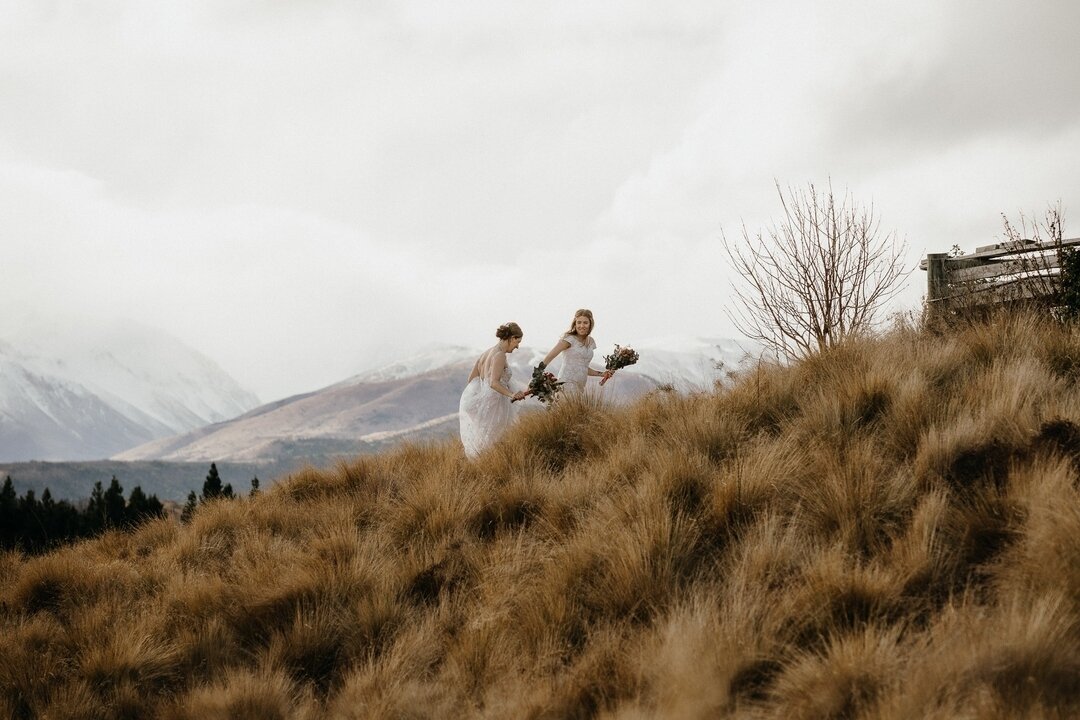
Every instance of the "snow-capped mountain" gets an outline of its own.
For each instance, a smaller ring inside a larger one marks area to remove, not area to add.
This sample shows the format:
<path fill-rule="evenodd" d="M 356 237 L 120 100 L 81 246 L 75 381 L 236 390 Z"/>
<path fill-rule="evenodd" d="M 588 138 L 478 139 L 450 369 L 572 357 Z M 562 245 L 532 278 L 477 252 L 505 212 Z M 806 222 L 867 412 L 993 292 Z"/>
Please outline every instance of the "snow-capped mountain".
<path fill-rule="evenodd" d="M 415 376 L 443 367 L 474 360 L 482 351 L 476 349 L 457 345 L 443 345 L 424 348 L 413 356 L 364 371 L 337 384 L 338 385 L 350 385 L 397 380 Z"/>
<path fill-rule="evenodd" d="M 192 462 L 229 460 L 245 462 L 276 461 L 303 458 L 314 464 L 326 464 L 336 456 L 357 454 L 383 446 L 393 438 L 416 438 L 450 434 L 450 424 L 456 430 L 457 401 L 470 366 L 460 362 L 410 376 L 372 382 L 348 381 L 264 405 L 234 419 L 195 430 L 185 434 L 153 441 L 117 454 L 112 459 L 126 461 L 149 460 Z"/>
<path fill-rule="evenodd" d="M 114 456 L 115 460 L 278 462 L 300 459 L 317 465 L 332 462 L 334 458 L 377 450 L 395 442 L 457 435 L 457 403 L 479 349 L 449 346 L 429 349 L 401 361 L 369 370 L 323 389 L 265 405 L 232 420 L 135 447 Z M 614 403 L 628 402 L 662 385 L 685 391 L 708 390 L 744 357 L 745 351 L 731 340 L 664 340 L 659 347 L 643 346 L 636 348 L 642 357 L 638 364 L 625 369 L 599 392 Z M 547 351 L 523 346 L 509 357 L 513 386 L 522 387 L 528 383 L 533 368 Z M 528 400 L 515 406 L 521 413 L 538 408 L 538 401 Z M 605 349 L 597 352 L 593 366 L 602 368 Z M 561 361 L 555 360 L 552 370 L 558 372 Z"/>
<path fill-rule="evenodd" d="M 727 382 L 729 373 L 736 370 L 760 351 L 751 344 L 726 338 L 658 338 L 646 342 L 636 348 L 641 356 L 639 362 L 624 371 L 637 373 L 684 392 L 711 390 L 717 382 Z M 603 364 L 602 353 L 597 352 L 598 366 Z"/>
<path fill-rule="evenodd" d="M 183 432 L 236 416 L 257 405 L 258 400 L 208 358 L 164 333 L 131 323 L 116 323 L 105 326 L 61 321 L 53 321 L 18 330 L 0 343 L 0 461 L 99 459 L 146 441 Z"/>

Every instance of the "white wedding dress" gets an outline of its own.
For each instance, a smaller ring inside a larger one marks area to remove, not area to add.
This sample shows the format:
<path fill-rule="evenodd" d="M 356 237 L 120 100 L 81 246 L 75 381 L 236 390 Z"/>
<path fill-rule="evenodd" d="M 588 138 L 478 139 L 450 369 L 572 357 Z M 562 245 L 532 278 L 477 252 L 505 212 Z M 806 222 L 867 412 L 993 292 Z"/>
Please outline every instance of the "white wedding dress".
<path fill-rule="evenodd" d="M 484 362 L 480 375 L 469 382 L 462 394 L 459 404 L 460 437 L 467 457 L 471 459 L 476 457 L 485 449 L 498 440 L 511 424 L 513 415 L 510 398 L 499 393 L 491 387 L 489 362 Z M 505 388 L 510 389 L 511 371 L 508 365 L 503 372 L 500 381 Z"/>
<path fill-rule="evenodd" d="M 585 391 L 588 375 L 589 365 L 593 357 L 596 344 L 590 336 L 583 343 L 576 335 L 568 334 L 561 338 L 571 346 L 562 352 L 562 365 L 558 374 L 559 380 L 566 383 L 561 390 L 581 393 Z"/>

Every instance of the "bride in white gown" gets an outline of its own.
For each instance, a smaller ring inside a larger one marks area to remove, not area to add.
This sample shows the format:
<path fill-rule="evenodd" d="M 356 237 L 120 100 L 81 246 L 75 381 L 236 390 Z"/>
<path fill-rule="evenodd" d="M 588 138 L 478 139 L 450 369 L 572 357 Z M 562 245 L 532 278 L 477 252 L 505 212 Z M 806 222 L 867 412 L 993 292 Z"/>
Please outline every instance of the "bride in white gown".
<path fill-rule="evenodd" d="M 498 344 L 484 352 L 475 363 L 461 397 L 459 405 L 460 437 L 467 457 L 473 459 L 497 440 L 511 424 L 512 418 L 511 400 L 520 400 L 528 394 L 524 391 L 513 393 L 510 389 L 511 372 L 505 356 L 517 349 L 523 339 L 523 332 L 516 323 L 510 322 L 499 327 L 496 332 Z"/>
<path fill-rule="evenodd" d="M 591 335 L 594 324 L 593 313 L 587 309 L 580 309 L 576 312 L 569 331 L 565 333 L 543 360 L 542 364 L 545 369 L 559 355 L 563 355 L 562 366 L 558 374 L 559 380 L 564 382 L 563 391 L 569 390 L 576 393 L 584 393 L 588 376 L 603 377 L 601 384 L 611 377 L 612 372 L 595 370 L 589 366 L 594 354 L 596 344 Z"/>

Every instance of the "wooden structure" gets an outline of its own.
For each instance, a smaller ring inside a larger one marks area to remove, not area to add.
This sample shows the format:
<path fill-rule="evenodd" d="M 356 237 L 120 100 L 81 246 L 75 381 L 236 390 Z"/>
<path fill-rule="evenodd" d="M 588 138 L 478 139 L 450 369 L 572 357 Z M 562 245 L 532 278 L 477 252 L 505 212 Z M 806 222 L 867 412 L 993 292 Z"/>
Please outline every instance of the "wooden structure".
<path fill-rule="evenodd" d="M 920 264 L 920 268 L 927 271 L 927 308 L 933 312 L 947 309 L 961 310 L 988 305 L 1044 298 L 1049 299 L 1056 293 L 1062 255 L 1061 250 L 1065 248 L 1080 248 L 1080 237 L 1056 242 L 1014 241 L 979 247 L 971 255 L 957 255 L 950 253 L 929 254 Z"/>

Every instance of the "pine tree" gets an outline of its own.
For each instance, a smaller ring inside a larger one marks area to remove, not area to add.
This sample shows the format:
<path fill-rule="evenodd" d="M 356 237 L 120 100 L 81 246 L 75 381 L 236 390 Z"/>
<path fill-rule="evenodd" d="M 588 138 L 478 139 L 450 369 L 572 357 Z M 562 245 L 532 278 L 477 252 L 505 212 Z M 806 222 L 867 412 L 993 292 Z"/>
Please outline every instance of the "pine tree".
<path fill-rule="evenodd" d="M 0 492 L 0 548 L 13 548 L 16 544 L 18 511 L 17 495 L 14 488 L 12 478 L 8 475 Z"/>
<path fill-rule="evenodd" d="M 134 526 L 141 520 L 145 507 L 146 499 L 147 499 L 140 486 L 135 486 L 130 492 L 125 510 L 125 524 L 129 526 Z"/>
<path fill-rule="evenodd" d="M 57 512 L 57 505 L 52 497 L 51 492 L 47 486 L 43 491 L 39 509 L 40 515 L 40 521 L 42 529 L 44 541 L 44 547 L 64 541 L 65 539 L 59 530 Z"/>
<path fill-rule="evenodd" d="M 106 517 L 104 490 L 101 482 L 99 479 L 95 484 L 90 496 L 84 515 L 84 531 L 85 535 L 90 536 L 96 535 L 105 527 Z"/>
<path fill-rule="evenodd" d="M 181 514 L 180 521 L 185 524 L 190 522 L 197 508 L 198 500 L 194 491 L 190 491 L 186 502 Z"/>
<path fill-rule="evenodd" d="M 125 524 L 132 527 L 148 520 L 163 516 L 164 510 L 163 505 L 154 495 L 148 496 L 142 491 L 141 486 L 137 486 L 130 492 L 125 513 Z"/>
<path fill-rule="evenodd" d="M 259 481 L 256 475 L 251 481 L 251 488 L 249 494 L 250 498 L 256 496 L 259 492 Z"/>
<path fill-rule="evenodd" d="M 65 500 L 57 501 L 52 511 L 52 517 L 50 525 L 50 537 L 53 543 L 62 543 L 71 541 L 83 535 L 85 531 L 82 527 L 82 517 L 79 511 L 69 502 Z"/>
<path fill-rule="evenodd" d="M 149 519 L 154 519 L 166 517 L 165 505 L 153 494 L 148 496 L 146 503 L 146 513 L 144 513 L 144 518 Z"/>
<path fill-rule="evenodd" d="M 223 496 L 224 492 L 220 476 L 216 467 L 216 463 L 212 463 L 208 474 L 206 477 L 202 490 L 201 501 L 206 502 Z"/>
<path fill-rule="evenodd" d="M 111 480 L 109 488 L 104 492 L 105 523 L 107 527 L 114 528 L 122 527 L 124 525 L 126 504 L 124 499 L 122 487 L 114 474 Z"/>
<path fill-rule="evenodd" d="M 45 544 L 45 531 L 41 521 L 40 505 L 32 489 L 28 489 L 19 504 L 19 540 L 24 550 L 28 552 L 34 552 L 43 548 Z"/>

